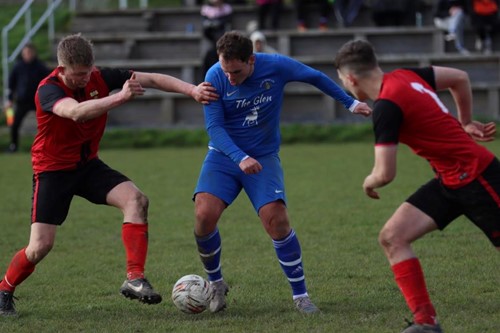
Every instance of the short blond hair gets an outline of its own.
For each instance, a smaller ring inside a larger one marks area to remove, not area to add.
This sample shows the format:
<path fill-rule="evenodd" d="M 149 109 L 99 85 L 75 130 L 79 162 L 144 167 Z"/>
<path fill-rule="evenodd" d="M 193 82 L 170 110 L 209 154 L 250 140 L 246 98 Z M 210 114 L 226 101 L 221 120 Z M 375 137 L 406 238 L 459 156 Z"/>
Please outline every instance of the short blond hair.
<path fill-rule="evenodd" d="M 73 66 L 78 65 L 88 67 L 94 66 L 94 53 L 93 46 L 92 42 L 84 37 L 80 34 L 74 34 L 64 37 L 59 43 L 57 49 L 57 58 L 59 65 L 66 66 Z"/>

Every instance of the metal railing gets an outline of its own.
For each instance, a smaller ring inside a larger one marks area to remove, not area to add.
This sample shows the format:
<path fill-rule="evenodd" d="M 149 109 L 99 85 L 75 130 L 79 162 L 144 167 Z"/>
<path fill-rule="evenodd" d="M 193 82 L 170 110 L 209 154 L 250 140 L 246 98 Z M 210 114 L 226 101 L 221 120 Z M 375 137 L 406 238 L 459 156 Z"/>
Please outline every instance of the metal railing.
<path fill-rule="evenodd" d="M 47 8 L 35 24 L 32 26 L 32 15 L 31 11 L 34 0 L 26 0 L 17 13 L 6 26 L 2 28 L 2 71 L 3 93 L 3 100 L 4 104 L 7 102 L 8 90 L 9 65 L 19 56 L 23 48 L 47 21 L 48 26 L 48 38 L 51 43 L 54 39 L 55 35 L 54 12 L 61 4 L 63 0 L 47 0 Z M 25 35 L 12 52 L 9 52 L 9 32 L 15 27 L 24 16 L 24 21 Z M 70 11 L 74 13 L 77 9 L 77 0 L 68 0 L 68 6 Z M 127 9 L 129 4 L 127 0 L 119 0 L 119 9 Z M 148 8 L 148 0 L 139 0 L 139 8 Z"/>
<path fill-rule="evenodd" d="M 54 15 L 55 10 L 62 2 L 62 0 L 48 0 L 47 8 L 35 24 L 32 26 L 31 8 L 34 0 L 27 0 L 12 19 L 9 24 L 2 28 L 2 71 L 3 93 L 3 103 L 7 102 L 8 88 L 9 64 L 13 62 L 19 55 L 22 49 L 31 39 L 37 31 L 41 28 L 43 24 L 47 22 L 48 26 L 48 31 L 49 41 L 53 41 L 55 32 Z M 24 15 L 25 34 L 24 36 L 15 49 L 9 55 L 9 33 L 16 25 Z"/>

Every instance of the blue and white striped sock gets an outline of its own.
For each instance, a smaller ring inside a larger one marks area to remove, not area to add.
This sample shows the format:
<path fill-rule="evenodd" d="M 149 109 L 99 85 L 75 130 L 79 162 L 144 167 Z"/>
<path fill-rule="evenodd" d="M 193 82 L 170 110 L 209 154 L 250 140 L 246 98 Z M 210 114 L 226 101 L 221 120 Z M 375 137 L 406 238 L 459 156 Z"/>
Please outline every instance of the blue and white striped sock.
<path fill-rule="evenodd" d="M 222 279 L 222 274 L 220 261 L 221 257 L 221 239 L 218 228 L 216 230 L 207 236 L 203 237 L 199 237 L 195 236 L 196 241 L 200 258 L 204 266 L 205 272 L 207 273 L 209 281 L 217 281 Z"/>
<path fill-rule="evenodd" d="M 293 229 L 292 230 L 289 235 L 283 239 L 279 240 L 273 240 L 273 244 L 279 261 L 283 271 L 285 274 L 291 286 L 294 298 L 307 295 L 307 291 L 306 287 L 302 261 L 300 244 Z"/>

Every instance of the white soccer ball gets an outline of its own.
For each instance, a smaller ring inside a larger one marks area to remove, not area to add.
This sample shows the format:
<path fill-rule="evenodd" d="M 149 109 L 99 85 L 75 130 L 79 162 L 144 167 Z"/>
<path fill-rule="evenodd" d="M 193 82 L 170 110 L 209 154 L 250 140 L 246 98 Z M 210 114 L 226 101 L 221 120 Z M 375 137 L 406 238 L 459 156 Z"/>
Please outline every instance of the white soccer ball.
<path fill-rule="evenodd" d="M 172 300 L 176 307 L 183 312 L 190 314 L 197 314 L 206 310 L 209 305 L 212 292 L 210 286 L 209 282 L 199 275 L 191 274 L 182 277 L 175 283 L 172 292 Z"/>

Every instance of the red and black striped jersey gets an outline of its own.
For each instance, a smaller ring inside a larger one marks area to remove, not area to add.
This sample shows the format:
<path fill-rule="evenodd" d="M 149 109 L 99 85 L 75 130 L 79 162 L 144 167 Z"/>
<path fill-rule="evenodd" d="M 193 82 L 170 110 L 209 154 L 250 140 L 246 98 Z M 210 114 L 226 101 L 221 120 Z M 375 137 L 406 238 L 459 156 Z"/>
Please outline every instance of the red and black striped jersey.
<path fill-rule="evenodd" d="M 373 108 L 373 117 L 376 145 L 393 145 L 399 142 L 406 144 L 418 155 L 428 160 L 430 164 L 443 184 L 451 188 L 456 188 L 466 185 L 477 177 L 493 159 L 494 155 L 484 147 L 475 142 L 464 130 L 459 122 L 448 110 L 436 94 L 433 67 L 418 69 L 400 69 L 384 74 L 381 90 Z"/>
<path fill-rule="evenodd" d="M 69 97 L 81 102 L 106 97 L 113 89 L 120 89 L 131 76 L 132 71 L 117 69 L 105 69 L 93 68 L 90 79 L 86 87 L 74 91 L 68 88 L 58 76 L 60 70 L 56 69 L 40 83 L 35 97 L 37 124 L 37 133 L 32 148 L 32 163 L 34 172 L 74 169 L 92 159 L 97 158 L 99 145 L 105 129 L 107 118 L 107 113 L 84 122 L 76 122 L 71 119 L 60 117 L 52 112 L 54 106 L 63 99 Z"/>

